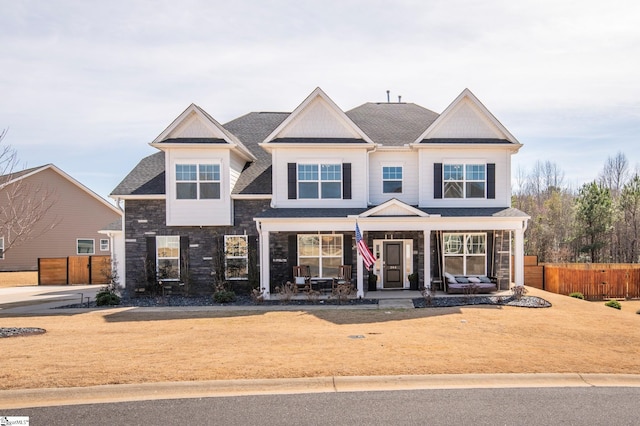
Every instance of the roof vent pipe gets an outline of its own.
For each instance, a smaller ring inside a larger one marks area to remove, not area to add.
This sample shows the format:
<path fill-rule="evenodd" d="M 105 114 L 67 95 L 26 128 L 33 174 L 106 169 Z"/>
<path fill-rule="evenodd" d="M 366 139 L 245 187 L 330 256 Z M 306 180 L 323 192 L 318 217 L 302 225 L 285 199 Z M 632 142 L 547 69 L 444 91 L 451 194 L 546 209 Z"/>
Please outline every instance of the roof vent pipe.
<path fill-rule="evenodd" d="M 387 95 L 387 103 L 390 103 L 390 90 L 388 90 L 386 91 Z"/>
<path fill-rule="evenodd" d="M 401 97 L 399 94 L 398 99 L 398 103 L 401 103 Z"/>

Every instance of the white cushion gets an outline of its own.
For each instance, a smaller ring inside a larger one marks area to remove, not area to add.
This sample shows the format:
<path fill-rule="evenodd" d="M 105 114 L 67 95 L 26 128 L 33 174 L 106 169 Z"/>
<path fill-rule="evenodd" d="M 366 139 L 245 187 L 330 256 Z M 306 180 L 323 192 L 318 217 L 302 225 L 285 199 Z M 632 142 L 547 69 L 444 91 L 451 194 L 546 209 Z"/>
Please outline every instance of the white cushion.
<path fill-rule="evenodd" d="M 455 278 L 452 274 L 445 272 L 444 275 L 447 280 L 448 283 L 457 283 L 456 279 Z"/>
<path fill-rule="evenodd" d="M 295 277 L 295 284 L 305 284 L 306 282 L 305 283 L 305 278 L 303 277 Z"/>
<path fill-rule="evenodd" d="M 474 283 L 479 283 L 482 281 L 477 277 L 468 277 L 469 282 Z"/>

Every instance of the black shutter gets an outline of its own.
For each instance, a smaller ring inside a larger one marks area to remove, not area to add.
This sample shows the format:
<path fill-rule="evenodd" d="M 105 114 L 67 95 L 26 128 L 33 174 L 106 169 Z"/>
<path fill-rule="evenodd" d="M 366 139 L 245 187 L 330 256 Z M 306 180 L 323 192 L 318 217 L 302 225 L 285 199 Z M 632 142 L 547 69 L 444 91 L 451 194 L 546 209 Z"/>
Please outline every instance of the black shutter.
<path fill-rule="evenodd" d="M 147 284 L 155 285 L 156 280 L 156 264 L 157 260 L 156 255 L 156 237 L 146 237 L 146 254 L 145 265 Z"/>
<path fill-rule="evenodd" d="M 296 163 L 288 163 L 288 199 L 297 199 L 297 170 Z"/>
<path fill-rule="evenodd" d="M 297 259 L 297 234 L 290 234 L 288 237 L 288 264 L 289 268 L 288 275 L 293 281 L 293 267 L 297 265 L 298 260 Z"/>
<path fill-rule="evenodd" d="M 342 163 L 343 185 L 343 199 L 352 199 L 352 191 L 351 184 L 352 186 L 351 171 L 351 163 Z"/>
<path fill-rule="evenodd" d="M 487 198 L 490 199 L 495 199 L 495 165 L 494 163 L 490 163 L 488 164 L 487 165 Z"/>
<path fill-rule="evenodd" d="M 189 260 L 189 236 L 180 236 L 180 257 L 179 261 L 180 269 L 180 282 L 186 282 L 188 278 Z"/>
<path fill-rule="evenodd" d="M 434 163 L 434 199 L 443 199 L 443 180 L 442 163 Z"/>
<path fill-rule="evenodd" d="M 345 234 L 344 236 L 343 234 L 343 264 L 348 265 L 353 265 L 352 238 L 353 237 L 349 234 Z"/>

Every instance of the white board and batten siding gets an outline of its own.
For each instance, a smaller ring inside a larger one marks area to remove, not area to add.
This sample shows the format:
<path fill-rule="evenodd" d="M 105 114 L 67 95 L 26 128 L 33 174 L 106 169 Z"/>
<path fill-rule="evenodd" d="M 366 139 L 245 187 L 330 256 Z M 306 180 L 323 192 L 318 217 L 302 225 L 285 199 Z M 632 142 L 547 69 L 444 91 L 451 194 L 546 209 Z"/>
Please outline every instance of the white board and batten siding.
<path fill-rule="evenodd" d="M 231 181 L 230 154 L 229 149 L 221 148 L 216 150 L 206 149 L 175 149 L 167 150 L 165 156 L 166 184 L 166 218 L 167 226 L 227 226 L 232 225 L 232 214 L 230 193 L 231 189 L 230 185 Z M 176 164 L 220 164 L 221 177 L 220 194 L 220 199 L 210 200 L 177 200 L 176 195 Z"/>

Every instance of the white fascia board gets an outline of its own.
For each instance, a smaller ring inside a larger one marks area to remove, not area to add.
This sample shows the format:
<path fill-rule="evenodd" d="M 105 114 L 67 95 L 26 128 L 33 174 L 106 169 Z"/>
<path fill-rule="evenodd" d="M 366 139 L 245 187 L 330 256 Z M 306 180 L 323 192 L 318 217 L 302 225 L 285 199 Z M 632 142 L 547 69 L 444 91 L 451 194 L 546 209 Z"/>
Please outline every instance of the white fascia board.
<path fill-rule="evenodd" d="M 272 194 L 231 194 L 231 199 L 240 200 L 270 200 L 273 198 Z"/>
<path fill-rule="evenodd" d="M 501 144 L 481 143 L 444 143 L 446 144 L 438 143 L 433 144 L 431 143 L 416 143 L 411 146 L 420 149 L 435 149 L 440 151 L 448 149 L 462 149 L 466 150 L 483 149 L 504 149 L 509 151 L 513 154 L 517 153 L 522 148 L 523 144 L 519 143 L 505 143 Z"/>
<path fill-rule="evenodd" d="M 111 198 L 115 199 L 126 200 L 162 200 L 166 199 L 166 195 L 164 194 L 137 195 L 117 195 L 113 194 L 112 193 Z"/>

